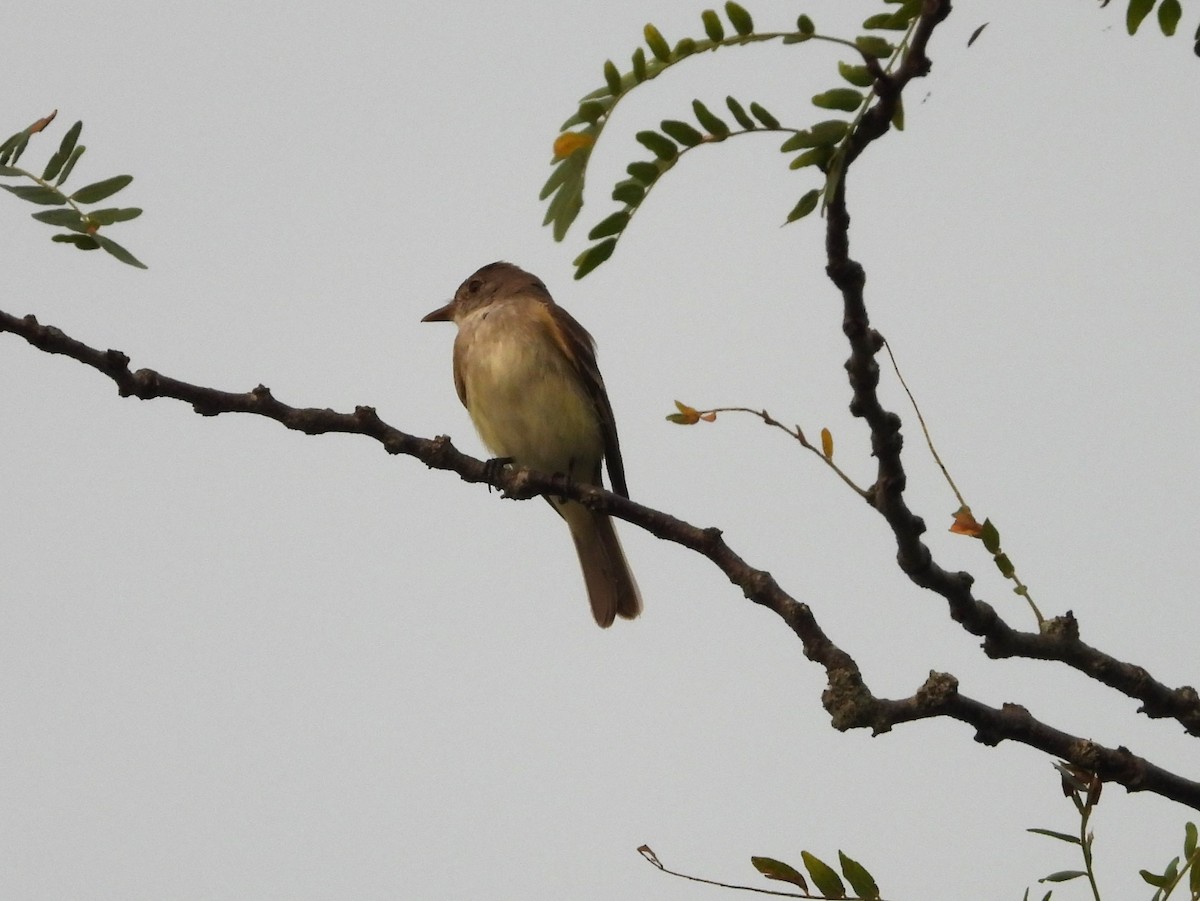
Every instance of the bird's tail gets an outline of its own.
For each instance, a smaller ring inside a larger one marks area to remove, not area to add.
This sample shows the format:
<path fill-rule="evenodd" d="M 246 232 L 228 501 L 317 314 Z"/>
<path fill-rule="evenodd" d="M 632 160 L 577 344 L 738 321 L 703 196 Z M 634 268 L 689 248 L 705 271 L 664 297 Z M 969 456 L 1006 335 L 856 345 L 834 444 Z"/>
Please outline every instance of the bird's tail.
<path fill-rule="evenodd" d="M 606 628 L 612 624 L 617 615 L 628 620 L 637 617 L 643 608 L 640 593 L 622 549 L 611 518 L 573 501 L 555 507 L 568 523 L 579 558 L 594 618 L 599 626 Z"/>

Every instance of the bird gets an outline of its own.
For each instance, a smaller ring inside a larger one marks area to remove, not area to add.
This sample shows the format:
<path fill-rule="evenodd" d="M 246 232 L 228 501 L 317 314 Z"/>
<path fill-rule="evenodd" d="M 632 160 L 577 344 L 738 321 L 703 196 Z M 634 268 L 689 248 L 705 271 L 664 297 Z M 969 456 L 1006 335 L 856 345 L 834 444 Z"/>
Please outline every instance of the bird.
<path fill-rule="evenodd" d="M 463 282 L 450 302 L 422 317 L 423 322 L 451 321 L 458 327 L 452 356 L 455 388 L 482 441 L 498 461 L 562 476 L 575 482 L 603 488 L 602 462 L 606 463 L 613 493 L 629 498 L 613 410 L 597 365 L 594 339 L 566 310 L 556 304 L 542 279 L 510 263 L 499 261 L 483 266 Z M 634 619 L 642 611 L 642 599 L 610 517 L 571 499 L 546 496 L 548 502 L 567 524 L 577 552 L 594 619 L 601 628 L 608 628 L 616 618 Z"/>

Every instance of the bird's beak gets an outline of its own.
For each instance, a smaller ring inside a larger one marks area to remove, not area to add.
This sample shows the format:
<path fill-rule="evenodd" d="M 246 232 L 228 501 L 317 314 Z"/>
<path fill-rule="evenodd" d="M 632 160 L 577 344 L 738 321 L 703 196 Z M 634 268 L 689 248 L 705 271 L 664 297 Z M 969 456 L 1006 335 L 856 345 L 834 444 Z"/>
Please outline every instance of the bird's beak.
<path fill-rule="evenodd" d="M 455 303 L 452 299 L 449 303 L 427 314 L 422 318 L 421 322 L 449 321 L 453 321 L 453 311 Z"/>

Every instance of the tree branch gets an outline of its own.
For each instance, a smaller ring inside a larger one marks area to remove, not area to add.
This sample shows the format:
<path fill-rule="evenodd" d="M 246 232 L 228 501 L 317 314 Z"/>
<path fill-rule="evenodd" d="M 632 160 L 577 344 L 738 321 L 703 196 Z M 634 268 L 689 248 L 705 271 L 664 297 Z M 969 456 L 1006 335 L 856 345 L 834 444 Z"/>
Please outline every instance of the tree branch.
<path fill-rule="evenodd" d="M 905 502 L 906 474 L 902 459 L 901 417 L 883 407 L 877 392 L 880 371 L 875 357 L 883 346 L 883 336 L 871 326 L 864 298 L 865 271 L 850 255 L 849 216 L 845 194 L 850 166 L 871 143 L 888 131 L 904 88 L 915 78 L 924 77 L 932 68 L 925 51 L 934 29 L 950 14 L 951 0 L 927 0 L 905 58 L 895 74 L 878 76 L 874 87 L 879 98 L 852 137 L 844 168 L 827 206 L 826 233 L 827 274 L 843 296 L 843 330 L 852 351 L 845 365 L 852 391 L 851 414 L 865 420 L 870 430 L 872 451 L 877 460 L 877 480 L 867 491 L 867 500 L 887 520 L 897 542 L 897 563 L 915 584 L 939 594 L 948 602 L 950 615 L 970 633 L 984 638 L 983 649 L 990 658 L 1021 657 L 1061 662 L 1142 703 L 1138 711 L 1152 718 L 1174 718 L 1193 736 L 1200 736 L 1200 696 L 1191 685 L 1173 689 L 1153 679 L 1144 667 L 1122 662 L 1080 641 L 1078 626 L 1071 612 L 1046 622 L 1039 633 L 1022 633 L 1007 625 L 991 606 L 972 595 L 973 575 L 942 569 L 920 536 L 927 530 L 923 519 L 912 511 Z"/>
<path fill-rule="evenodd" d="M 604 490 L 567 481 L 564 477 L 523 469 L 502 469 L 459 452 L 446 436 L 430 439 L 410 435 L 383 422 L 370 406 L 358 406 L 352 414 L 317 408 L 296 408 L 280 402 L 262 385 L 246 393 L 227 392 L 179 381 L 149 369 L 130 370 L 128 357 L 120 351 L 95 349 L 30 316 L 20 318 L 0 311 L 0 332 L 13 332 L 44 352 L 69 356 L 113 379 L 122 396 L 177 399 L 191 404 L 199 414 L 246 413 L 268 417 L 295 431 L 313 435 L 335 432 L 360 434 L 378 441 L 388 453 L 413 456 L 432 468 L 453 471 L 467 482 L 490 484 L 516 499 L 550 494 L 568 497 L 634 524 L 659 537 L 698 552 L 715 564 L 750 600 L 775 612 L 800 639 L 806 656 L 823 667 L 829 683 L 821 699 L 836 729 L 871 728 L 878 735 L 898 724 L 942 715 L 975 726 L 977 740 L 991 745 L 1007 739 L 1035 747 L 1096 773 L 1101 779 L 1122 784 L 1131 791 L 1150 791 L 1200 810 L 1200 784 L 1168 772 L 1122 748 L 1110 749 L 1046 726 L 1016 704 L 997 710 L 959 694 L 955 677 L 936 673 L 910 698 L 898 700 L 877 699 L 869 690 L 854 659 L 823 632 L 810 607 L 785 592 L 769 573 L 751 566 L 725 543 L 719 528 L 701 528 Z"/>

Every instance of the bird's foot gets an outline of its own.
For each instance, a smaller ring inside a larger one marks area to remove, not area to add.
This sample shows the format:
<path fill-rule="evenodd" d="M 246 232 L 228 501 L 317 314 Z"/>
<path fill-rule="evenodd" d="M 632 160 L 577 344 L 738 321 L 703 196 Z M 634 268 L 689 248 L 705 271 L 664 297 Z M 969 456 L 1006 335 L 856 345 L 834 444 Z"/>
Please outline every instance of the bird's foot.
<path fill-rule="evenodd" d="M 557 472 L 552 475 L 553 480 L 556 484 L 560 484 L 564 486 L 568 486 L 572 484 L 572 479 L 567 473 Z M 558 493 L 555 497 L 558 504 L 561 505 L 568 503 L 569 499 L 564 493 Z"/>
<path fill-rule="evenodd" d="M 489 492 L 492 490 L 494 481 L 498 478 L 504 469 L 513 463 L 513 457 L 496 457 L 490 459 L 485 462 L 485 475 L 489 483 Z"/>

